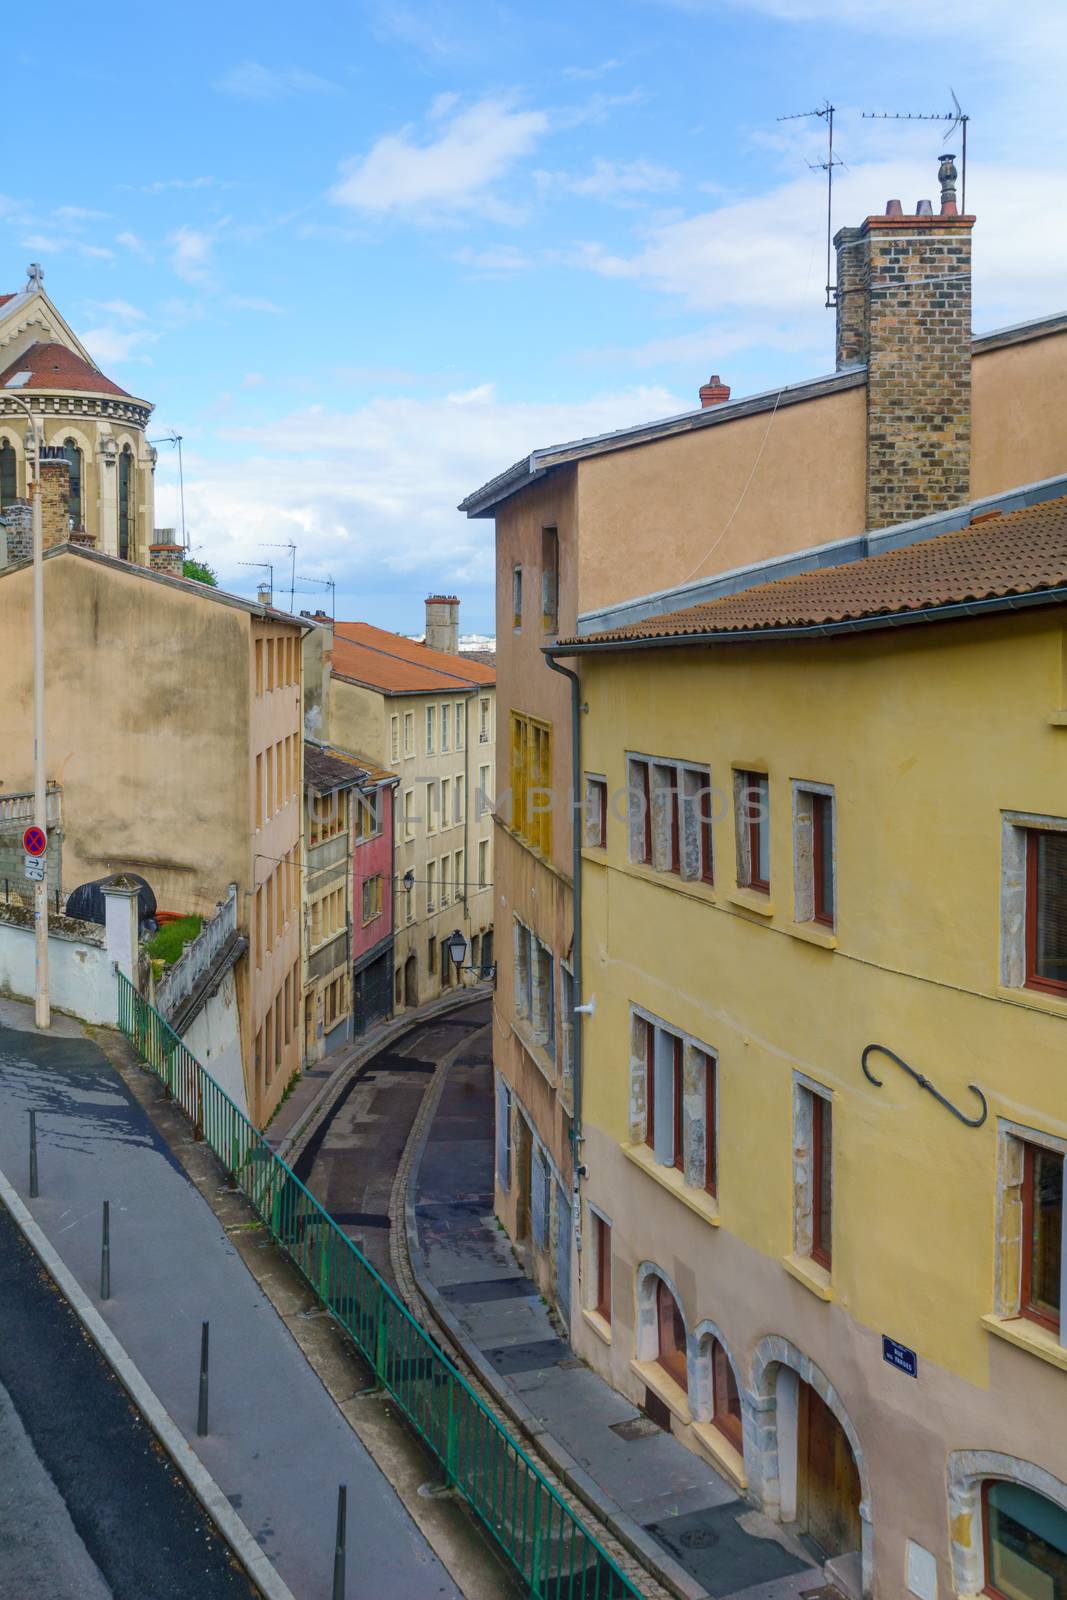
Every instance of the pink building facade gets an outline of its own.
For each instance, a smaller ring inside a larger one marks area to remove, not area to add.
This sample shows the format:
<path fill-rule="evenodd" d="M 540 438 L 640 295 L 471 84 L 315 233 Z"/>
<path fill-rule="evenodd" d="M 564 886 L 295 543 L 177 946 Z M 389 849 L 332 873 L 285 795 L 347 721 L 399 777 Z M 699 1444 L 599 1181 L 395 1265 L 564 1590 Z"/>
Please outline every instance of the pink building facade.
<path fill-rule="evenodd" d="M 360 765 L 368 768 L 368 775 L 352 798 L 352 948 L 353 982 L 352 996 L 353 1030 L 357 1036 L 393 1010 L 394 920 L 394 804 L 397 776 L 360 759 Z"/>

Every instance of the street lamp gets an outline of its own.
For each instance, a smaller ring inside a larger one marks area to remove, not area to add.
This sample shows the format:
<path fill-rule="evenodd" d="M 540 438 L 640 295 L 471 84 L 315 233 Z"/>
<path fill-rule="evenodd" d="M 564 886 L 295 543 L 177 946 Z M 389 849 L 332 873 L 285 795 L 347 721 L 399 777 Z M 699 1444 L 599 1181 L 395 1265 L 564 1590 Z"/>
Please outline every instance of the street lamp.
<path fill-rule="evenodd" d="M 34 768 L 34 822 L 47 835 L 44 710 L 44 616 L 43 593 L 43 537 L 40 483 L 43 435 L 39 420 L 25 400 L 5 389 L 7 400 L 24 411 L 27 418 L 25 445 L 27 468 L 33 462 L 32 505 Z M 38 1028 L 47 1029 L 50 1025 L 48 969 L 48 885 L 46 864 L 43 875 L 35 884 L 35 1021 Z"/>
<path fill-rule="evenodd" d="M 466 961 L 468 949 L 468 942 L 462 931 L 456 928 L 444 943 L 450 958 L 458 970 L 463 968 Z"/>

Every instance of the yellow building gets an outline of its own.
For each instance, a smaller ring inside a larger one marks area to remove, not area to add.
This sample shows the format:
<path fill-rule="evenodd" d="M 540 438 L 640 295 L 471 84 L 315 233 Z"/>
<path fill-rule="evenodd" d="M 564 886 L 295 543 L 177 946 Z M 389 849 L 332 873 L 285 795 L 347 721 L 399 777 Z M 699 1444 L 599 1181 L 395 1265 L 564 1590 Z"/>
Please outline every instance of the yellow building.
<path fill-rule="evenodd" d="M 1067 478 L 874 534 L 838 563 L 555 646 L 578 672 L 585 807 L 580 928 L 584 1000 L 580 1281 L 571 1339 L 582 1357 L 829 1561 L 828 1574 L 846 1595 L 1054 1599 L 1067 1575 L 1067 1257 L 1062 1222 L 1067 1093 Z"/>
<path fill-rule="evenodd" d="M 302 995 L 300 948 L 302 769 L 300 620 L 210 587 L 71 545 L 59 543 L 44 554 L 46 775 L 59 800 L 63 833 L 49 848 L 60 856 L 61 893 L 117 872 L 137 872 L 151 884 L 161 911 L 210 916 L 236 884 L 237 926 L 248 947 L 235 972 L 243 1081 L 225 1083 L 258 1124 L 266 1121 L 300 1062 Z M 4 663 L 4 693 L 0 698 L 1 795 L 33 789 L 32 570 L 24 563 L 0 569 L 0 658 Z"/>
<path fill-rule="evenodd" d="M 531 1272 L 568 1321 L 571 1279 L 569 1205 L 573 1184 L 572 1141 L 582 1133 L 571 1009 L 574 987 L 571 715 L 567 682 L 538 666 L 542 646 L 619 621 L 636 621 L 760 581 L 762 564 L 791 558 L 797 571 L 862 553 L 866 530 L 942 510 L 1067 471 L 1067 315 L 1053 316 L 972 337 L 970 319 L 971 218 L 957 215 L 950 166 L 943 172 L 940 210 L 925 201 L 907 216 L 898 203 L 839 235 L 835 370 L 806 381 L 739 398 L 716 379 L 701 388 L 699 410 L 531 453 L 464 500 L 461 510 L 496 522 L 498 671 L 501 726 L 497 779 L 496 904 L 499 961 L 494 1026 L 499 1136 L 514 1180 L 496 1186 L 495 1206 Z"/>
<path fill-rule="evenodd" d="M 63 452 L 69 467 L 69 502 L 65 515 L 69 533 L 81 532 L 102 552 L 147 565 L 154 536 L 154 472 L 157 453 L 144 436 L 153 405 L 131 395 L 103 374 L 44 291 L 42 269 L 33 265 L 23 291 L 0 296 L 0 513 L 28 495 L 25 406 L 29 406 L 48 446 Z"/>

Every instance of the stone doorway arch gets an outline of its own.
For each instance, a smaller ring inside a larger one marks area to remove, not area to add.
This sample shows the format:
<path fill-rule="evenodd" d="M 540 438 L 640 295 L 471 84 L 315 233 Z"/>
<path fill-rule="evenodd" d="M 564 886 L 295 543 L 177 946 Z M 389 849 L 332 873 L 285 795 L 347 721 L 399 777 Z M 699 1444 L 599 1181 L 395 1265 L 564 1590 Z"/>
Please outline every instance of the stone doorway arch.
<path fill-rule="evenodd" d="M 983 1483 L 998 1480 L 1017 1484 L 1036 1493 L 1063 1510 L 1067 1510 L 1067 1484 L 1032 1462 L 999 1452 L 976 1450 L 956 1450 L 949 1454 L 947 1477 L 950 1527 L 952 1531 L 951 1554 L 954 1589 L 958 1595 L 980 1594 L 986 1584 L 982 1492 Z"/>
<path fill-rule="evenodd" d="M 775 1520 L 788 1522 L 795 1516 L 797 1471 L 797 1399 L 799 1382 L 806 1383 L 839 1423 L 852 1454 L 860 1486 L 859 1516 L 862 1595 L 869 1598 L 874 1592 L 873 1535 L 869 1473 L 858 1434 L 838 1393 L 818 1366 L 798 1348 L 781 1336 L 771 1335 L 758 1342 L 752 1358 L 752 1398 L 756 1439 L 748 1465 L 750 1486 L 765 1512 Z"/>

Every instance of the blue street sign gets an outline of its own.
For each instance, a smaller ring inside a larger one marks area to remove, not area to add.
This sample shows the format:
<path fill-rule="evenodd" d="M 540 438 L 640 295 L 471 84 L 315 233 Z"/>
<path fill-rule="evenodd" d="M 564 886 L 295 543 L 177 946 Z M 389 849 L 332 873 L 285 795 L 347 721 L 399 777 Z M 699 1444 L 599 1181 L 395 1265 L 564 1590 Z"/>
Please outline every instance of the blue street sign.
<path fill-rule="evenodd" d="M 882 1340 L 883 1359 L 889 1364 L 913 1378 L 917 1377 L 918 1364 L 916 1352 L 884 1334 Z"/>

